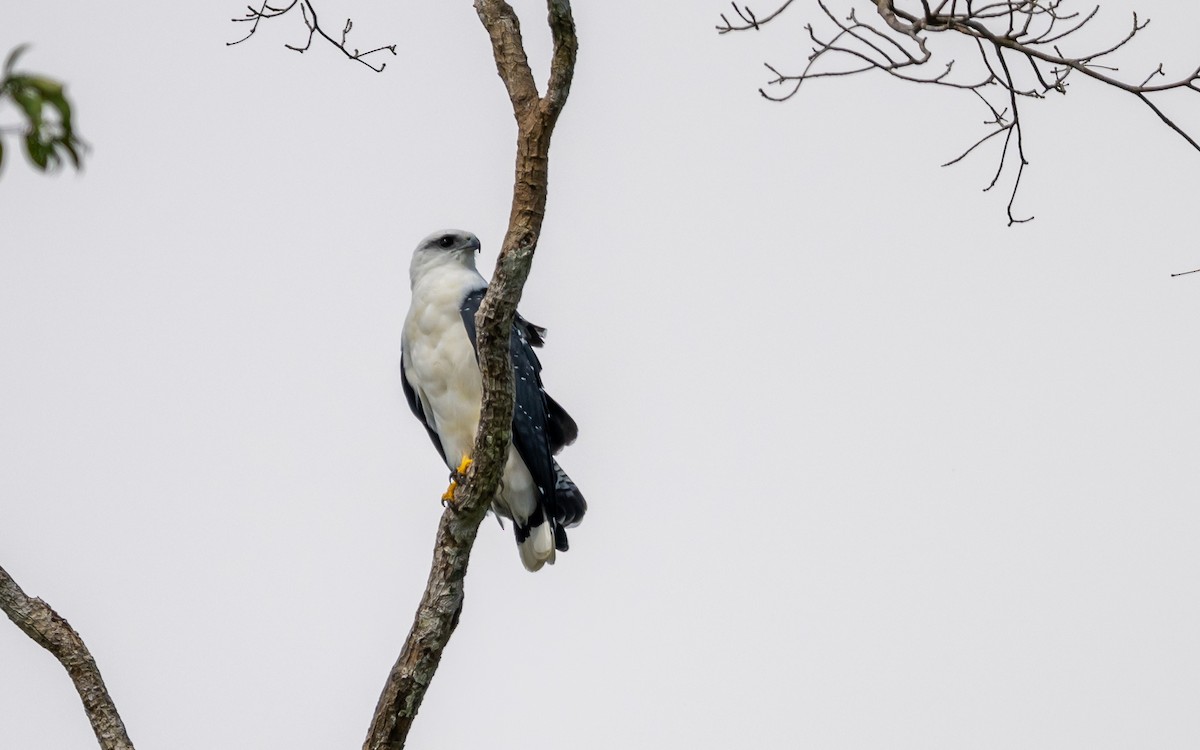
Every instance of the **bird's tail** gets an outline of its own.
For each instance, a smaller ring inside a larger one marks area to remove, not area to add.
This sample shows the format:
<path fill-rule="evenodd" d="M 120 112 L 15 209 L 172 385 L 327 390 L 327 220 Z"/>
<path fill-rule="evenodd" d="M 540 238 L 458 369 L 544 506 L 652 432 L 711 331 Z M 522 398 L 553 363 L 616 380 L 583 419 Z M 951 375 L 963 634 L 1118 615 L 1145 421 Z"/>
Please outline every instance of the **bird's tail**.
<path fill-rule="evenodd" d="M 514 520 L 514 531 L 522 563 L 527 570 L 535 572 L 541 569 L 545 563 L 554 564 L 556 553 L 554 522 L 547 518 L 543 508 L 539 505 L 532 516 L 523 523 Z"/>
<path fill-rule="evenodd" d="M 579 489 L 557 463 L 553 462 L 556 479 L 553 499 L 549 503 L 541 504 L 524 524 L 514 522 L 514 529 L 522 562 L 528 571 L 537 571 L 547 564 L 554 564 L 557 551 L 566 552 L 569 548 L 566 529 L 579 524 L 587 510 L 587 503 Z"/>
<path fill-rule="evenodd" d="M 577 526 L 581 521 L 587 510 L 587 503 L 579 489 L 558 464 L 554 460 L 553 467 L 556 475 L 555 490 L 555 506 L 553 510 L 553 515 L 557 526 L 569 528 Z M 562 536 L 564 541 L 563 546 L 557 547 L 562 551 L 566 551 L 565 538 L 565 532 Z"/>

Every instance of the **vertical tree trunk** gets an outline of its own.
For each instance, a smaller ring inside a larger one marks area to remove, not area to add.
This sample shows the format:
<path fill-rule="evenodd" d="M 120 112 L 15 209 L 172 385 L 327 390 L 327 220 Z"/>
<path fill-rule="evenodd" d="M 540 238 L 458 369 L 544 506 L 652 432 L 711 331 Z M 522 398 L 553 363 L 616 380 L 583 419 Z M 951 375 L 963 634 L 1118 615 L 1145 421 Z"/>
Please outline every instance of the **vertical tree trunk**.
<path fill-rule="evenodd" d="M 577 47 L 574 24 L 568 0 L 548 0 L 549 22 L 555 44 L 546 96 L 539 97 L 523 46 L 518 17 L 504 0 L 475 0 L 476 11 L 491 40 L 498 71 L 508 91 L 518 127 L 513 198 L 509 224 L 491 283 L 476 316 L 478 357 L 483 376 L 483 403 L 471 469 L 440 521 L 428 584 L 399 657 L 389 674 L 370 727 L 363 750 L 401 750 L 462 610 L 466 570 L 478 528 L 500 483 L 510 440 L 513 405 L 512 369 L 508 351 L 509 333 L 540 234 L 547 198 L 549 144 L 553 129 L 569 93 Z"/>

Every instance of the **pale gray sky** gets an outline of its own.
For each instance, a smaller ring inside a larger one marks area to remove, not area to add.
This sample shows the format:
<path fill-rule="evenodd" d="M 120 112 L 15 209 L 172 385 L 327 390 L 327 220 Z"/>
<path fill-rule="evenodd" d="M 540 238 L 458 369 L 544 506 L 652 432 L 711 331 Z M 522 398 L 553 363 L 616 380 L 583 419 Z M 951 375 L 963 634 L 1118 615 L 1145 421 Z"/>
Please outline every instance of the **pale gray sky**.
<path fill-rule="evenodd" d="M 818 84 L 785 106 L 761 101 L 762 60 L 798 67 L 811 3 L 800 3 L 768 33 L 718 39 L 712 28 L 723 3 L 609 1 L 576 8 L 581 46 L 576 84 L 554 140 L 548 220 L 521 312 L 551 330 L 543 359 L 547 387 L 579 420 L 582 437 L 561 458 L 592 506 L 558 565 L 533 576 L 522 569 L 510 533 L 486 521 L 473 557 L 465 614 L 411 736 L 411 748 L 1004 748 L 1192 748 L 1200 744 L 1200 520 L 1199 277 L 1168 278 L 1200 265 L 1194 225 L 1200 158 L 1131 97 L 1077 82 L 1066 97 L 1026 108 L 1029 168 L 1018 204 L 1038 220 L 1007 229 L 1003 193 L 980 194 L 995 165 L 991 151 L 954 170 L 937 167 L 979 136 L 984 113 L 970 98 L 873 77 Z M 355 46 L 399 45 L 380 76 L 319 45 L 302 56 L 281 47 L 304 38 L 298 20 L 279 20 L 236 48 L 238 6 L 9 3 L 0 13 L 0 51 L 31 41 L 25 65 L 68 81 L 91 152 L 85 173 L 43 178 L 9 153 L 0 182 L 0 562 L 30 593 L 48 599 L 88 640 L 139 749 L 357 748 L 426 578 L 445 470 L 403 401 L 397 377 L 410 250 L 429 231 L 451 225 L 479 233 L 489 268 L 507 220 L 514 134 L 508 102 L 470 3 L 340 0 L 319 5 L 330 29 L 351 14 Z M 0 749 L 89 749 L 95 742 L 61 666 L 7 623 L 0 627 Z M 1104 2 L 1114 30 L 1135 6 L 1155 18 L 1129 69 L 1192 70 L 1200 9 L 1186 2 Z M 542 3 L 518 2 L 539 71 L 547 58 Z M 1186 120 L 1200 133 L 1200 107 L 1177 96 Z"/>

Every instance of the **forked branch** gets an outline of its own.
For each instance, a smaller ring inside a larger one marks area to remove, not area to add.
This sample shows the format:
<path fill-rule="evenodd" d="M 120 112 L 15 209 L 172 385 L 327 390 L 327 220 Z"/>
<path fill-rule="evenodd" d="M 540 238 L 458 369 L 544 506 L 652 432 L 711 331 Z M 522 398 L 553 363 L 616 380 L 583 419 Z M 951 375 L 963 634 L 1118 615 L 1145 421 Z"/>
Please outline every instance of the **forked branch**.
<path fill-rule="evenodd" d="M 1084 31 L 1098 17 L 1099 5 L 1085 12 L 1067 10 L 1070 0 L 859 0 L 871 10 L 870 18 L 860 19 L 853 7 L 845 14 L 833 12 L 829 0 L 816 0 L 824 19 L 819 31 L 812 23 L 804 27 L 812 46 L 807 62 L 798 73 L 785 73 L 778 67 L 766 64 L 773 77 L 759 93 L 772 101 L 785 101 L 796 95 L 807 80 L 881 72 L 899 80 L 973 92 L 989 111 L 988 132 L 944 165 L 956 164 L 984 144 L 1003 135 L 996 174 L 984 190 L 994 188 L 1008 163 L 1017 162 L 1007 207 L 1010 225 L 1032 219 L 1015 217 L 1013 206 L 1026 165 L 1021 114 L 1023 104 L 1053 93 L 1065 94 L 1071 78 L 1081 76 L 1132 94 L 1190 146 L 1200 152 L 1199 142 L 1150 98 L 1171 91 L 1200 92 L 1200 66 L 1182 77 L 1168 78 L 1162 64 L 1137 78 L 1123 78 L 1109 60 L 1133 41 L 1150 23 L 1134 14 L 1127 32 L 1113 41 L 1083 45 Z M 720 34 L 759 30 L 793 4 L 788 0 L 771 13 L 760 17 L 746 6 L 732 3 L 738 22 L 723 15 L 716 29 Z M 972 40 L 976 53 L 961 65 L 932 50 L 934 35 L 947 32 Z M 1068 44 L 1078 48 L 1068 53 L 1063 48 Z"/>
<path fill-rule="evenodd" d="M 508 92 L 518 127 L 516 165 L 510 220 L 492 280 L 476 316 L 478 353 L 483 380 L 482 411 L 470 469 L 440 520 L 429 580 L 409 633 L 382 691 L 363 750 L 400 750 L 461 614 L 464 594 L 464 581 L 476 532 L 499 485 L 511 436 L 513 388 L 508 346 L 513 317 L 529 272 L 540 233 L 547 199 L 548 152 L 552 131 L 570 90 L 578 44 L 569 1 L 548 0 L 549 20 L 554 46 L 546 95 L 540 97 L 525 53 L 517 15 L 505 0 L 475 0 L 476 11 L 490 38 L 498 72 Z"/>

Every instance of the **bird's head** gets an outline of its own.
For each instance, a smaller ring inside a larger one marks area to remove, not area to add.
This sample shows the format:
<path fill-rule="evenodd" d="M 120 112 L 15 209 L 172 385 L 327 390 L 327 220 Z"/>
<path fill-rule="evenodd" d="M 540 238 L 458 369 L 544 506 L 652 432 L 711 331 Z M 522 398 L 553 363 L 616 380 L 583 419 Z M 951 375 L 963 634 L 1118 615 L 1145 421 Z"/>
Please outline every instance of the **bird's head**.
<path fill-rule="evenodd" d="M 455 229 L 447 229 L 432 233 L 419 242 L 414 252 L 411 267 L 414 279 L 426 270 L 447 265 L 457 265 L 471 269 L 475 269 L 475 254 L 480 251 L 481 243 L 473 233 Z"/>

